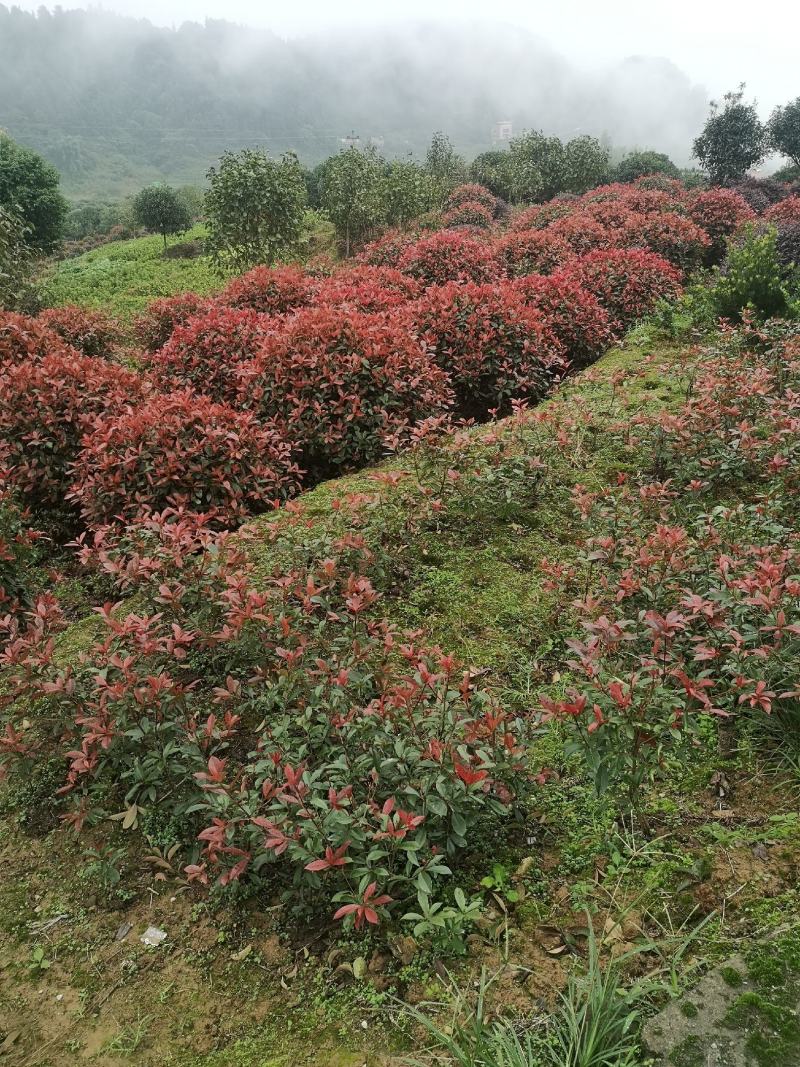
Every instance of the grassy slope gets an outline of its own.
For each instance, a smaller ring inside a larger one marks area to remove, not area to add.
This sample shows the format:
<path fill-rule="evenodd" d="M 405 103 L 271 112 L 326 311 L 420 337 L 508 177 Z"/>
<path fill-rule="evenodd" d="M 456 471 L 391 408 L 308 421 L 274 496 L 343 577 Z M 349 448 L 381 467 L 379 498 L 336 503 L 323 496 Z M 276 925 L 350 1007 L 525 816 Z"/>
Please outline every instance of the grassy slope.
<path fill-rule="evenodd" d="M 225 281 L 213 270 L 207 256 L 185 259 L 164 257 L 162 237 L 148 236 L 129 240 L 111 242 L 74 258 L 62 260 L 51 266 L 41 280 L 45 302 L 53 306 L 72 304 L 103 310 L 127 323 L 147 307 L 155 299 L 186 291 L 205 295 L 219 289 Z M 333 226 L 313 212 L 308 214 L 301 249 L 303 258 L 319 254 L 335 257 L 335 243 Z M 205 236 L 205 228 L 200 224 L 179 238 L 180 243 Z"/>
<path fill-rule="evenodd" d="M 35 825 L 23 831 L 11 814 L 0 823 L 0 927 L 6 938 L 0 949 L 0 1043 L 17 1029 L 7 1062 L 28 1067 L 86 1061 L 102 1064 L 190 1064 L 205 1067 L 278 1067 L 288 1063 L 387 1064 L 386 1005 L 368 984 L 342 989 L 321 980 L 334 966 L 324 952 L 319 959 L 278 945 L 270 916 L 199 904 L 130 857 L 124 880 L 138 892 L 129 910 L 116 913 L 91 906 L 92 885 L 78 875 L 80 848 L 59 835 L 40 836 Z M 533 818 L 536 845 L 510 839 L 485 843 L 486 864 L 465 873 L 471 889 L 498 859 L 510 872 L 527 852 L 536 857 L 508 927 L 503 920 L 475 950 L 467 969 L 502 967 L 503 957 L 527 970 L 504 969 L 494 988 L 497 1001 L 529 1014 L 563 982 L 566 957 L 548 951 L 582 924 L 585 904 L 621 922 L 625 938 L 636 939 L 636 925 L 663 931 L 664 952 L 673 954 L 699 916 L 711 916 L 696 947 L 697 956 L 723 958 L 743 940 L 792 918 L 796 912 L 800 828 L 793 794 L 746 749 L 739 764 L 725 768 L 739 779 L 735 821 L 721 826 L 706 782 L 719 763 L 714 752 L 700 751 L 691 766 L 676 767 L 650 808 L 655 834 L 646 842 L 613 828 L 613 817 L 579 778 L 565 772 L 560 783 L 543 789 Z M 542 591 L 535 564 L 542 555 L 567 559 L 580 532 L 568 501 L 575 483 L 598 486 L 637 466 L 642 458 L 612 426 L 624 420 L 626 409 L 669 406 L 681 396 L 681 365 L 688 357 L 677 348 L 661 348 L 650 362 L 647 348 L 628 343 L 544 406 L 577 414 L 583 429 L 579 452 L 564 455 L 547 427 L 519 443 L 547 454 L 550 471 L 533 498 L 518 494 L 503 508 L 453 502 L 441 521 L 400 539 L 396 524 L 382 533 L 379 515 L 373 535 L 391 537 L 399 576 L 384 599 L 384 612 L 401 624 L 423 627 L 433 639 L 487 672 L 486 681 L 519 707 L 530 706 L 537 688 L 564 663 L 560 640 L 568 610 Z M 371 471 L 319 486 L 303 498 L 306 515 L 322 527 L 336 526 L 333 498 L 376 489 Z M 432 959 L 423 955 L 391 976 L 396 989 L 418 996 L 436 986 Z M 42 975 L 30 969 L 35 939 L 27 924 L 62 912 L 71 918 L 39 941 L 53 965 Z M 169 931 L 169 943 L 157 952 L 139 945 L 136 936 L 150 922 Z M 63 654 L 75 655 L 94 627 L 81 622 L 69 636 Z M 275 559 L 266 535 L 254 547 L 266 569 Z M 122 920 L 135 924 L 126 942 L 116 943 L 113 935 Z M 533 759 L 557 758 L 550 735 Z M 344 942 L 344 959 L 372 951 Z M 753 844 L 766 841 L 767 858 L 753 856 Z M 47 783 L 30 782 L 31 793 L 45 792 Z M 313 544 L 314 531 L 296 534 Z M 405 506 L 401 482 L 397 513 Z M 266 534 L 266 517 L 254 524 Z M 481 441 L 492 428 L 474 431 Z M 251 946 L 245 960 L 233 956 Z M 402 456 L 387 466 L 403 467 Z M 620 388 L 618 374 L 630 373 Z"/>
<path fill-rule="evenodd" d="M 143 310 L 153 299 L 188 290 L 206 294 L 221 286 L 220 279 L 213 273 L 206 257 L 190 259 L 171 259 L 163 257 L 163 241 L 158 235 L 123 241 L 112 242 L 75 258 L 61 261 L 54 265 L 43 280 L 48 303 L 55 305 L 73 304 L 100 309 L 127 321 Z M 204 235 L 199 225 L 186 235 L 186 240 Z"/>

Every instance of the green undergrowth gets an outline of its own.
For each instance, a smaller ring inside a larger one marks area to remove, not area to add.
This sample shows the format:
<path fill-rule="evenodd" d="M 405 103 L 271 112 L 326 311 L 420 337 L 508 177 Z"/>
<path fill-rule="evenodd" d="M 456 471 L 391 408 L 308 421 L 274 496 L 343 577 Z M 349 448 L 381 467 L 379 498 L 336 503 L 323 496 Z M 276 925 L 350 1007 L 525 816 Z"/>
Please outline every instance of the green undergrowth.
<path fill-rule="evenodd" d="M 77 257 L 56 263 L 42 281 L 45 303 L 54 306 L 72 304 L 102 310 L 127 322 L 141 312 L 152 300 L 185 291 L 207 294 L 220 287 L 221 281 L 212 271 L 209 259 L 205 256 L 190 258 L 170 258 L 164 255 L 163 240 L 156 235 L 123 241 L 111 242 Z M 182 237 L 181 242 L 203 238 L 205 232 L 202 226 L 197 226 Z"/>
<path fill-rule="evenodd" d="M 206 255 L 182 257 L 164 254 L 163 239 L 154 235 L 108 243 L 81 255 L 54 263 L 40 280 L 41 295 L 46 306 L 76 305 L 101 310 L 128 323 L 145 309 L 152 300 L 188 291 L 203 295 L 210 294 L 221 288 L 225 280 L 212 268 L 211 261 Z M 316 213 L 309 213 L 302 239 L 301 254 L 303 258 L 319 254 L 335 256 L 334 234 L 332 225 Z M 200 223 L 179 237 L 170 239 L 169 246 L 201 241 L 206 235 L 205 227 Z"/>
<path fill-rule="evenodd" d="M 566 625 L 563 609 L 543 587 L 538 565 L 543 556 L 556 561 L 573 560 L 580 531 L 570 493 L 578 485 L 593 491 L 639 469 L 642 458 L 618 428 L 609 433 L 631 413 L 657 410 L 677 403 L 683 394 L 681 367 L 686 357 L 681 349 L 671 344 L 641 347 L 634 342 L 608 353 L 589 373 L 570 381 L 536 411 L 578 411 L 581 427 L 579 448 L 567 455 L 559 448 L 556 431 L 548 425 L 517 428 L 513 420 L 471 430 L 472 456 L 478 464 L 493 450 L 495 436 L 517 436 L 510 450 L 524 456 L 532 451 L 540 456 L 547 472 L 530 487 L 511 458 L 496 472 L 485 496 L 451 493 L 438 520 L 417 526 L 403 523 L 412 516 L 420 499 L 401 482 L 395 490 L 381 489 L 390 502 L 376 509 L 361 529 L 366 538 L 392 556 L 381 611 L 400 628 L 423 628 L 427 637 L 468 664 L 482 668 L 489 683 L 523 706 L 546 669 L 560 654 L 560 637 Z M 352 494 L 376 494 L 375 469 L 325 483 L 300 497 L 304 515 L 312 525 L 291 533 L 280 554 L 270 536 L 282 519 L 267 515 L 251 524 L 257 534 L 251 553 L 265 574 L 298 552 L 314 553 L 315 546 L 343 525 L 332 504 Z M 381 471 L 414 471 L 407 455 L 388 459 Z"/>

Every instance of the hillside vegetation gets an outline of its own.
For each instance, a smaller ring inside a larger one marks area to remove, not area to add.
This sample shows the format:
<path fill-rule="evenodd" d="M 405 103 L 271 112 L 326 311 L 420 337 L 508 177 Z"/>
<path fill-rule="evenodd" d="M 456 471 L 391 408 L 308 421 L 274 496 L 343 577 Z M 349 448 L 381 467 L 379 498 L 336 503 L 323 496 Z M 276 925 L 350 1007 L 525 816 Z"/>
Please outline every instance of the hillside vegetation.
<path fill-rule="evenodd" d="M 97 310 L 91 281 L 37 316 L 0 316 L 0 764 L 2 768 L 0 1034 L 11 1063 L 235 1065 L 456 1063 L 480 1067 L 589 1067 L 593 1045 L 607 1067 L 704 1063 L 715 1046 L 753 1066 L 797 1060 L 798 748 L 800 633 L 800 350 L 798 274 L 784 239 L 800 209 L 788 186 L 764 206 L 729 188 L 691 189 L 660 175 L 510 211 L 480 185 L 451 189 L 441 217 L 364 245 L 355 261 L 256 267 L 211 294 L 185 290 L 147 303 L 119 283 Z M 722 1022 L 685 991 L 717 966 L 732 993 Z M 643 1022 L 672 1001 L 681 1017 L 701 1020 L 689 1035 L 645 1032 Z"/>

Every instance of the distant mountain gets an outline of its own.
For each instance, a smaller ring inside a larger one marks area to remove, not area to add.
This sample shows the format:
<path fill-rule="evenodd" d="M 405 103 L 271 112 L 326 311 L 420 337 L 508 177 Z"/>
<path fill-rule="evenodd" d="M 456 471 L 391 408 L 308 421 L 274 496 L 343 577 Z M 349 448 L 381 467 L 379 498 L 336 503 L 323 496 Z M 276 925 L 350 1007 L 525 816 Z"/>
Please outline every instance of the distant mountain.
<path fill-rule="evenodd" d="M 500 119 L 511 119 L 516 132 L 532 127 L 564 136 L 590 132 L 627 148 L 645 146 L 668 152 L 678 162 L 688 161 L 689 147 L 706 114 L 706 94 L 667 60 L 637 57 L 596 72 L 582 72 L 531 33 L 514 27 L 420 25 L 283 40 L 271 33 L 215 20 L 168 29 L 95 10 L 28 13 L 0 6 L 0 128 L 43 153 L 62 172 L 65 190 L 73 196 L 121 196 L 154 179 L 197 183 L 223 150 L 260 144 L 275 152 L 293 148 L 310 165 L 339 149 L 340 139 L 354 130 L 362 139 L 377 138 L 386 156 L 423 153 L 435 129 L 447 132 L 459 150 L 470 156 L 491 147 L 491 126 Z"/>

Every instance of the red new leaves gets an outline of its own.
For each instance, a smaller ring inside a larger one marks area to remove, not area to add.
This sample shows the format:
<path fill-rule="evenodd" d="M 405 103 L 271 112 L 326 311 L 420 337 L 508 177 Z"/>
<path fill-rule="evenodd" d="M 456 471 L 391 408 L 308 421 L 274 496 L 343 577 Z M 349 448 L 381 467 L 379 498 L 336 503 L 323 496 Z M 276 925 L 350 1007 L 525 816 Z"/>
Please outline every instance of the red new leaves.
<path fill-rule="evenodd" d="M 255 355 L 268 331 L 275 328 L 274 321 L 252 310 L 214 306 L 189 318 L 184 324 L 177 325 L 166 343 L 150 360 L 155 384 L 163 391 L 189 386 L 218 402 L 236 402 L 240 388 L 239 372 L 241 364 Z"/>
<path fill-rule="evenodd" d="M 0 310 L 0 372 L 8 365 L 29 362 L 40 359 L 47 354 L 64 353 L 68 347 L 56 332 L 44 325 L 42 321 L 28 316 Z"/>
<path fill-rule="evenodd" d="M 154 301 L 149 305 L 145 313 L 138 318 L 134 325 L 136 335 L 147 351 L 153 352 L 162 347 L 169 339 L 176 326 L 184 324 L 191 318 L 210 309 L 211 301 L 194 293 L 188 292 Z"/>
<path fill-rule="evenodd" d="M 498 285 L 466 283 L 430 287 L 413 307 L 413 315 L 420 337 L 435 355 L 438 364 L 452 378 L 461 412 L 484 418 L 489 409 L 503 408 L 514 397 L 541 397 L 556 375 L 564 371 L 563 350 L 540 311 L 528 305 L 512 283 L 506 282 Z"/>
<path fill-rule="evenodd" d="M 613 327 L 618 330 L 626 328 L 652 311 L 659 299 L 676 297 L 680 291 L 680 273 L 663 258 L 650 252 L 639 250 L 608 249 L 593 251 L 568 264 L 559 272 L 559 276 L 577 283 L 593 294 L 608 313 Z"/>
<path fill-rule="evenodd" d="M 220 296 L 221 302 L 231 307 L 248 309 L 271 316 L 280 315 L 310 303 L 315 291 L 315 280 L 296 266 L 274 267 L 259 266 L 232 281 Z"/>
<path fill-rule="evenodd" d="M 692 741 L 701 716 L 733 721 L 747 710 L 770 715 L 797 696 L 796 662 L 800 652 L 800 556 L 795 535 L 800 495 L 800 361 L 796 341 L 780 338 L 780 326 L 758 333 L 746 326 L 699 359 L 690 396 L 679 411 L 636 419 L 642 447 L 652 447 L 655 474 L 632 485 L 626 479 L 598 494 L 576 491 L 576 502 L 589 531 L 582 561 L 593 582 L 577 603 L 582 634 L 568 643 L 573 655 L 570 666 L 579 683 L 563 698 L 541 697 L 546 716 L 566 719 L 577 733 L 598 788 L 621 788 L 634 804 L 639 789 L 663 771 L 667 755 Z M 574 573 L 547 565 L 550 587 L 576 580 Z M 719 506 L 723 487 L 741 501 L 736 507 Z"/>
<path fill-rule="evenodd" d="M 85 356 L 69 349 L 58 350 L 35 361 L 24 361 L 0 370 L 0 467 L 9 467 L 8 480 L 20 490 L 25 500 L 37 509 L 50 508 L 61 510 L 72 478 L 71 465 L 79 456 L 83 435 L 93 429 L 99 419 L 138 401 L 146 391 L 147 385 L 140 375 L 106 361 Z"/>
<path fill-rule="evenodd" d="M 288 440 L 294 442 L 301 457 L 301 465 L 315 479 L 333 471 L 375 461 L 385 452 L 385 442 L 418 421 L 447 409 L 452 399 L 448 379 L 413 336 L 402 313 L 364 315 L 347 308 L 319 307 L 298 312 L 280 329 L 266 337 L 258 355 L 242 371 L 241 403 L 251 408 L 261 419 L 274 420 Z"/>
<path fill-rule="evenodd" d="M 99 311 L 73 306 L 64 306 L 42 311 L 38 320 L 59 335 L 66 343 L 88 356 L 109 357 L 122 338 L 122 332 L 119 324 L 113 319 Z"/>
<path fill-rule="evenodd" d="M 489 247 L 473 236 L 457 232 L 443 231 L 419 240 L 405 249 L 396 264 L 399 270 L 412 276 L 425 285 L 443 285 L 452 281 L 485 282 L 497 276 L 498 268 Z"/>
<path fill-rule="evenodd" d="M 351 915 L 355 916 L 355 929 L 359 930 L 365 922 L 374 925 L 378 925 L 379 917 L 377 909 L 383 907 L 392 902 L 393 898 L 386 894 L 377 895 L 377 882 L 372 882 L 366 887 L 360 900 L 356 902 L 344 905 L 335 912 L 334 919 L 339 920 Z"/>
<path fill-rule="evenodd" d="M 145 512 L 170 506 L 184 506 L 196 512 L 210 512 L 218 523 L 229 524 L 250 511 L 266 510 L 274 500 L 289 496 L 297 487 L 297 472 L 291 461 L 289 444 L 270 426 L 256 422 L 255 418 L 187 390 L 155 395 L 117 417 L 111 415 L 96 423 L 84 439 L 84 446 L 75 464 L 72 497 L 79 505 L 87 525 L 97 527 L 109 523 L 134 521 Z"/>
<path fill-rule="evenodd" d="M 523 230 L 513 229 L 497 241 L 494 251 L 497 259 L 509 276 L 548 275 L 572 259 L 576 254 L 565 239 L 550 231 L 537 229 Z"/>

